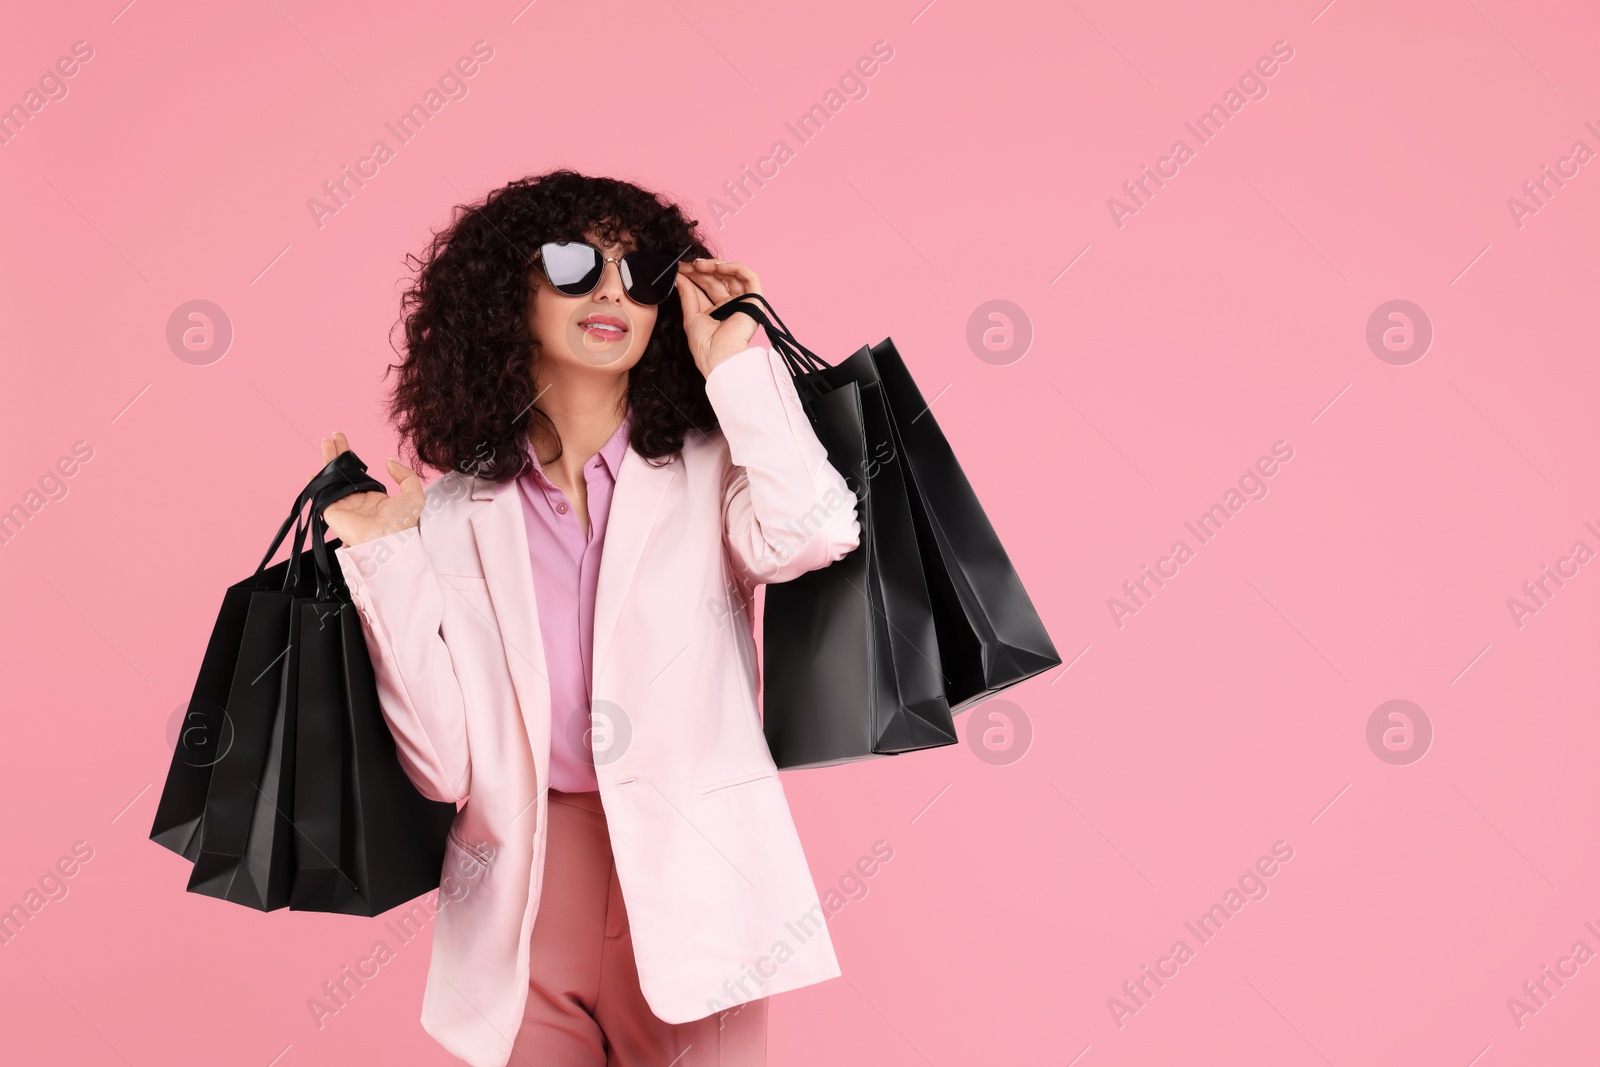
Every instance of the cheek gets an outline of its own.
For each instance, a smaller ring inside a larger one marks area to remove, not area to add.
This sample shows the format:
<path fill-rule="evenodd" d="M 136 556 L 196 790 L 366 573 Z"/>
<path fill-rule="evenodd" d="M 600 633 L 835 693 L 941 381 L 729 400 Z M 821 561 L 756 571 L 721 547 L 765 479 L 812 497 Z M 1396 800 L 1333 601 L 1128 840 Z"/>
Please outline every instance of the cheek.
<path fill-rule="evenodd" d="M 658 315 L 658 306 L 637 306 L 633 309 L 634 333 L 630 347 L 630 356 L 642 356 L 653 334 Z"/>
<path fill-rule="evenodd" d="M 628 342 L 624 351 L 607 356 L 596 356 L 587 361 L 600 365 L 615 363 L 630 370 L 642 358 L 650 342 L 658 315 L 658 309 L 654 306 L 631 303 L 626 308 L 631 327 Z"/>
<path fill-rule="evenodd" d="M 530 328 L 535 340 L 546 350 L 566 343 L 568 321 L 571 316 L 571 310 L 579 302 L 542 290 L 535 299 L 530 320 Z"/>

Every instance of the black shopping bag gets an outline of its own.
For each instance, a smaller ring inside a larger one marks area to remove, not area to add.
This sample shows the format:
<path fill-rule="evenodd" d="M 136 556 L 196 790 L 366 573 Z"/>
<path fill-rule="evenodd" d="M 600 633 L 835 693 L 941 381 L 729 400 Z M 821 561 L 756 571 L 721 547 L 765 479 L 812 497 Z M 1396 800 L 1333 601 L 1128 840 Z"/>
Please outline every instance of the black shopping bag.
<path fill-rule="evenodd" d="M 209 776 L 199 822 L 187 850 L 195 855 L 188 891 L 229 900 L 264 911 L 286 906 L 294 870 L 293 791 L 293 743 L 295 724 L 296 606 L 315 596 L 315 579 L 303 552 L 307 526 L 301 513 L 320 493 L 336 498 L 350 492 L 382 488 L 353 455 L 331 463 L 301 491 L 253 576 L 229 590 L 224 607 L 243 605 L 238 643 L 209 650 L 201 675 L 228 676 L 214 761 L 205 768 Z M 177 747 L 152 837 L 162 828 L 161 809 L 169 809 L 174 776 L 191 784 L 195 777 L 190 744 Z M 266 566 L 293 526 L 294 533 L 287 559 L 273 568 Z M 219 619 L 212 642 L 228 630 Z M 174 797 L 190 798 L 182 789 Z"/>
<path fill-rule="evenodd" d="M 803 401 L 847 382 L 872 383 L 886 410 L 896 464 L 908 489 L 914 536 L 898 542 L 896 547 L 917 552 L 933 612 L 939 665 L 949 706 L 955 714 L 1006 688 L 1060 664 L 1061 659 L 959 463 L 891 339 L 861 348 L 835 367 L 827 364 L 795 339 L 762 296 L 752 294 L 730 301 L 711 313 L 719 319 L 741 309 L 763 324 L 773 345 L 789 364 Z"/>
<path fill-rule="evenodd" d="M 1009 687 L 1061 664 L 1061 659 L 950 445 L 890 338 L 852 355 L 852 360 L 868 353 L 878 371 L 909 481 L 912 508 L 934 610 L 947 696 L 957 713 Z"/>
<path fill-rule="evenodd" d="M 312 550 L 318 577 L 319 596 L 299 605 L 294 802 L 296 865 L 289 901 L 291 909 L 374 916 L 439 886 L 447 833 L 457 812 L 454 804 L 429 800 L 417 791 L 400 764 L 393 737 L 384 720 L 360 620 L 339 579 L 339 571 L 324 540 L 321 502 L 314 504 Z"/>
<path fill-rule="evenodd" d="M 300 513 L 316 489 L 349 481 L 352 473 L 365 479 L 358 461 L 347 461 L 321 473 L 301 493 L 253 575 L 229 588 L 225 593 L 185 715 L 152 828 L 151 839 L 192 861 L 198 858 L 201 841 L 201 824 L 215 766 L 230 753 L 235 740 L 232 720 L 226 710 L 239 661 L 253 597 L 291 588 L 299 582 L 299 569 L 292 581 L 289 572 L 300 553 L 304 524 L 296 525 Z M 293 527 L 296 533 L 289 559 L 269 569 L 268 564 Z M 373 487 L 381 488 L 381 484 L 368 479 Z"/>
<path fill-rule="evenodd" d="M 299 858 L 310 846 L 295 826 L 297 739 L 303 704 L 312 710 L 306 721 L 313 726 L 323 722 L 325 707 L 358 708 L 382 718 L 364 645 L 345 642 L 338 655 L 347 661 L 358 647 L 356 662 L 338 679 L 336 692 L 325 691 L 326 671 L 304 677 L 301 660 L 327 655 L 320 631 L 327 614 L 344 615 L 348 595 L 326 565 L 326 553 L 338 543 L 322 544 L 321 509 L 350 492 L 382 490 L 353 452 L 338 456 L 302 491 L 253 576 L 229 589 L 208 647 L 151 832 L 152 839 L 196 861 L 188 889 L 267 911 L 288 905 L 300 879 Z M 423 856 L 409 864 L 383 861 L 357 872 L 357 878 L 389 878 L 396 870 L 431 865 L 431 879 L 395 903 L 437 886 L 448 820 L 433 838 L 440 813 L 430 811 L 433 820 L 419 819 L 398 849 Z M 380 804 L 392 799 L 396 819 L 430 804 L 405 780 L 406 796 L 373 799 Z M 376 883 L 356 883 L 365 900 L 385 900 L 416 883 Z M 328 894 L 302 893 L 307 909 L 352 910 L 349 906 L 319 908 Z M 266 566 L 294 527 L 288 558 L 273 567 Z M 380 787 L 394 778 L 366 761 L 367 777 Z M 303 548 L 308 526 L 300 512 L 310 505 L 313 552 Z M 382 753 L 363 727 L 363 752 Z M 403 775 L 389 737 L 393 773 Z M 345 812 L 346 825 L 365 825 L 351 812 Z M 347 745 L 341 759 L 355 759 Z"/>
<path fill-rule="evenodd" d="M 230 750 L 233 742 L 232 725 L 225 712 L 251 596 L 259 587 L 254 579 L 231 586 L 226 592 L 188 704 L 152 828 L 151 839 L 192 861 L 199 857 L 200 829 L 213 766 Z M 263 571 L 259 578 L 281 585 L 281 566 L 275 576 Z"/>
<path fill-rule="evenodd" d="M 918 553 L 906 478 L 894 448 L 891 420 L 879 382 L 869 360 L 853 360 L 831 369 L 798 345 L 779 346 L 780 330 L 749 297 L 715 309 L 717 319 L 742 309 L 765 325 L 795 378 L 802 405 L 830 459 L 857 497 L 861 546 L 839 561 L 791 580 L 767 585 L 763 627 L 764 662 L 763 679 L 764 731 L 775 762 L 780 768 L 813 767 L 954 744 L 958 740 L 945 694 L 931 604 Z"/>
<path fill-rule="evenodd" d="M 293 738 L 294 702 L 290 684 L 295 666 L 293 630 L 294 605 L 305 600 L 291 590 L 258 590 L 250 597 L 233 680 L 223 714 L 232 725 L 233 743 L 213 768 L 201 826 L 199 852 L 187 887 L 189 891 L 225 899 L 264 911 L 286 906 L 293 867 L 293 829 L 288 812 L 292 804 L 293 765 L 285 762 L 285 737 Z"/>

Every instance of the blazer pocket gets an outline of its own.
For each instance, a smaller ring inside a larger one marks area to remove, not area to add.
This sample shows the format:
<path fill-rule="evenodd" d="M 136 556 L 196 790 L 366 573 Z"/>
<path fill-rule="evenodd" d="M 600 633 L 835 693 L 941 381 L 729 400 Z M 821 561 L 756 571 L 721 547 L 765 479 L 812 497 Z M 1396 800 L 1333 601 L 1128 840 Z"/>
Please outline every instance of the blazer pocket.
<path fill-rule="evenodd" d="M 487 580 L 482 576 L 458 575 L 441 573 L 437 575 L 443 587 L 463 592 L 486 591 L 487 587 Z"/>
<path fill-rule="evenodd" d="M 764 771 L 753 774 L 748 774 L 732 779 L 720 782 L 700 790 L 702 796 L 708 795 L 761 781 L 776 778 L 776 771 Z"/>

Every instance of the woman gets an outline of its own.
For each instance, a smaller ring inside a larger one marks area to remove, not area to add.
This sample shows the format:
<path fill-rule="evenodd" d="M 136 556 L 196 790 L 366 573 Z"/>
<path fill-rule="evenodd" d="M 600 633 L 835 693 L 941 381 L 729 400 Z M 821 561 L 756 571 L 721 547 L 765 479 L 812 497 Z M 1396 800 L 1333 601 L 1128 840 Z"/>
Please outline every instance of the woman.
<path fill-rule="evenodd" d="M 749 267 L 714 259 L 680 208 L 631 184 L 563 170 L 508 184 L 437 234 L 404 301 L 406 347 L 389 408 L 409 454 L 445 474 L 425 488 L 412 468 L 388 461 L 398 492 L 351 495 L 324 511 L 373 661 L 383 709 L 408 775 L 427 797 L 461 804 L 448 841 L 422 1023 L 447 1049 L 476 1067 L 522 1064 L 764 1064 L 767 996 L 841 973 L 756 707 L 758 675 L 749 607 L 756 586 L 827 565 L 858 546 L 856 500 L 814 436 L 780 358 L 751 342 L 757 324 L 743 313 L 713 320 L 712 308 L 762 287 Z M 339 433 L 321 443 L 327 460 L 350 446 Z"/>

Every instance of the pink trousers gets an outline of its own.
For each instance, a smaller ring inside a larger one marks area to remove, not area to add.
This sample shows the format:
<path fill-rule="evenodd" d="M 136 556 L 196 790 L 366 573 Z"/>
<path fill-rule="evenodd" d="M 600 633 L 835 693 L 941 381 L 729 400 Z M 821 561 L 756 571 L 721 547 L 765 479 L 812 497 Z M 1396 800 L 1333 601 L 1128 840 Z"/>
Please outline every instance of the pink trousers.
<path fill-rule="evenodd" d="M 628 920 L 615 870 L 606 821 L 598 792 L 568 793 L 550 790 L 542 896 L 531 937 L 530 988 L 525 1016 L 514 1045 L 511 1063 L 574 1067 L 765 1067 L 767 1001 L 760 999 L 684 1024 L 669 1024 L 654 1017 L 640 990 Z"/>

